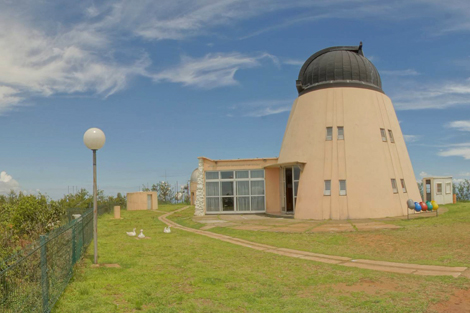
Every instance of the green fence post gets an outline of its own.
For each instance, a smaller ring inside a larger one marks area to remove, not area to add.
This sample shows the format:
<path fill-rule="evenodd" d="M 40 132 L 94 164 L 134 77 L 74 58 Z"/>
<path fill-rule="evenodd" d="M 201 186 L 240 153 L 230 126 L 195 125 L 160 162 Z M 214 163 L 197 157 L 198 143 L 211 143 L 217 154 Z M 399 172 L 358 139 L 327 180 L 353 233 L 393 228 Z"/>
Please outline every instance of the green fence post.
<path fill-rule="evenodd" d="M 74 223 L 72 227 L 72 267 L 76 262 L 77 257 L 76 254 L 76 232 L 75 227 L 76 229 L 76 223 Z"/>
<path fill-rule="evenodd" d="M 47 236 L 45 235 L 41 235 L 40 238 L 40 243 L 41 249 L 40 247 L 41 255 L 40 263 L 41 269 L 41 277 L 42 297 L 42 302 L 43 312 L 49 312 L 49 285 L 47 269 Z"/>

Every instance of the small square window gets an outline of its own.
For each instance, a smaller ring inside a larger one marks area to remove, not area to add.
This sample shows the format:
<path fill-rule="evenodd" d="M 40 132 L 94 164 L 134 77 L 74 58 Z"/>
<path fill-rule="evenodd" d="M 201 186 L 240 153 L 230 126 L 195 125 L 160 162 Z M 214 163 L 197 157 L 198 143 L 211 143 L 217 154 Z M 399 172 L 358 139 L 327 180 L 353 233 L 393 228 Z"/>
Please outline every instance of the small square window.
<path fill-rule="evenodd" d="M 401 184 L 403 192 L 403 193 L 407 193 L 406 187 L 404 179 L 401 179 Z"/>
<path fill-rule="evenodd" d="M 324 183 L 324 195 L 329 196 L 331 195 L 331 180 L 325 180 Z"/>
<path fill-rule="evenodd" d="M 327 127 L 326 130 L 326 139 L 327 141 L 331 141 L 332 139 L 332 133 L 333 135 L 332 127 Z"/>
<path fill-rule="evenodd" d="M 446 183 L 446 194 L 450 194 L 452 191 L 452 187 L 451 183 Z"/>
<path fill-rule="evenodd" d="M 393 135 L 392 130 L 388 130 L 390 139 L 391 144 L 392 143 L 394 143 L 394 139 Z"/>
<path fill-rule="evenodd" d="M 346 180 L 340 180 L 339 183 L 339 190 L 340 188 L 339 195 L 341 196 L 345 196 L 347 194 L 346 187 Z"/>
<path fill-rule="evenodd" d="M 436 186 L 436 194 L 438 195 L 442 195 L 442 183 L 437 183 Z"/>
<path fill-rule="evenodd" d="M 239 179 L 244 179 L 249 178 L 249 171 L 236 171 L 235 174 L 236 174 L 236 178 Z"/>
<path fill-rule="evenodd" d="M 264 170 L 251 170 L 251 177 L 252 179 L 257 178 L 264 178 Z"/>
<path fill-rule="evenodd" d="M 222 179 L 233 179 L 234 177 L 234 172 L 232 171 L 229 171 L 225 172 L 220 172 L 221 178 Z"/>
<path fill-rule="evenodd" d="M 382 140 L 383 142 L 387 142 L 387 139 L 385 129 L 381 128 L 380 130 L 381 132 Z"/>
<path fill-rule="evenodd" d="M 394 194 L 398 193 L 397 182 L 396 184 L 396 179 L 391 179 L 392 189 Z"/>
<path fill-rule="evenodd" d="M 206 172 L 206 180 L 210 180 L 219 179 L 219 172 Z"/>
<path fill-rule="evenodd" d="M 340 126 L 342 127 L 338 127 L 337 129 L 338 133 L 338 140 L 344 140 L 344 127 Z"/>

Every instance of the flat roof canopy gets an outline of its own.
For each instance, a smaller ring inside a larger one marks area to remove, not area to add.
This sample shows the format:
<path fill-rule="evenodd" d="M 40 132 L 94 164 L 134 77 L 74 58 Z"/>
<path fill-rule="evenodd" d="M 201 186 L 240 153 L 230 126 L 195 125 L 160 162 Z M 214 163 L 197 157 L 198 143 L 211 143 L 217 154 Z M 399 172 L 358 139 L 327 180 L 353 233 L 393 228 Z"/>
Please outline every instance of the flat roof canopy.
<path fill-rule="evenodd" d="M 291 166 L 295 166 L 297 165 L 303 167 L 306 163 L 307 162 L 298 161 L 295 161 L 291 162 L 277 163 L 269 165 L 268 165 L 263 168 L 269 168 L 286 167 Z"/>

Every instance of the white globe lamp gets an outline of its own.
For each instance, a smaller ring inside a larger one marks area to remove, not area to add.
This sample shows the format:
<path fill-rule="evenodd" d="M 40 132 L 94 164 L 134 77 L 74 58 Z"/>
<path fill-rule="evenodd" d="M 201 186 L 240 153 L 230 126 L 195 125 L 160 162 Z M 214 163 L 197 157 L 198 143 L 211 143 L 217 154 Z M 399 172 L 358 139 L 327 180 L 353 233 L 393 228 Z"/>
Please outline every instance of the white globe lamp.
<path fill-rule="evenodd" d="M 84 133 L 83 140 L 86 146 L 93 151 L 93 198 L 94 202 L 93 213 L 93 228 L 94 250 L 94 264 L 97 264 L 98 260 L 97 243 L 97 182 L 96 159 L 96 151 L 104 146 L 106 140 L 104 132 L 98 128 L 90 128 Z"/>

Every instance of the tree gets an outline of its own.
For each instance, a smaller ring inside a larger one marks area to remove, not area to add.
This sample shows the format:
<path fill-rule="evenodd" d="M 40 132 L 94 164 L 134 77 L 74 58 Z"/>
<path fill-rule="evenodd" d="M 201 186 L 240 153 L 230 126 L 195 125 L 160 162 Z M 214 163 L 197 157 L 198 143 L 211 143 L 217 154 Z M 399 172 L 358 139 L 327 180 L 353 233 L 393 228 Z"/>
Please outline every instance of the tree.
<path fill-rule="evenodd" d="M 465 180 L 460 182 L 457 184 L 454 183 L 453 191 L 456 196 L 457 201 L 469 201 L 470 199 L 470 181 L 466 179 Z"/>
<path fill-rule="evenodd" d="M 158 198 L 161 203 L 168 203 L 172 201 L 174 197 L 174 193 L 170 184 L 166 182 L 162 181 L 157 184 L 156 187 L 158 195 Z"/>

